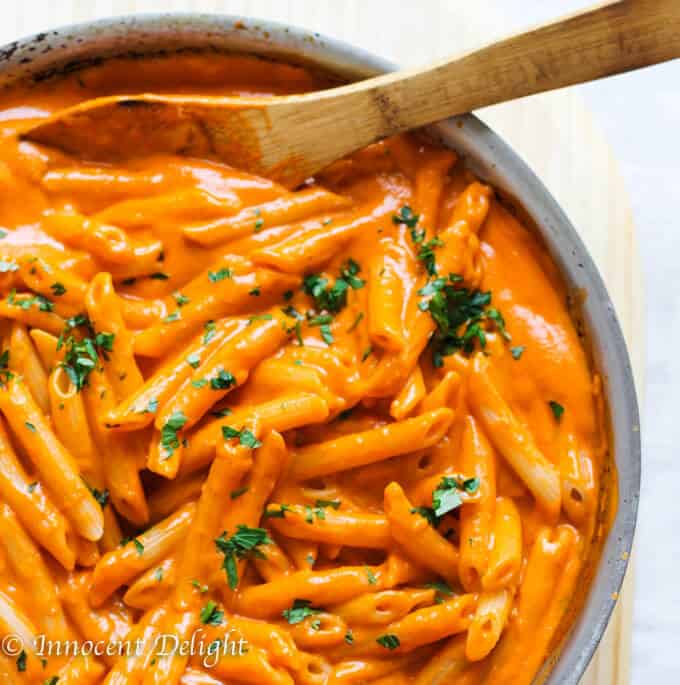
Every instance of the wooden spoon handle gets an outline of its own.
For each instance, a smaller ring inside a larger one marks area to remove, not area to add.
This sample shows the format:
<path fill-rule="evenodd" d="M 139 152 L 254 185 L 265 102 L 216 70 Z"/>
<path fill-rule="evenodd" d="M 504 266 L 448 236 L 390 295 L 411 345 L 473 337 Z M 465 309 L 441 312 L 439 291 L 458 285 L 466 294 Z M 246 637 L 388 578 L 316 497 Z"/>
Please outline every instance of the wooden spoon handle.
<path fill-rule="evenodd" d="M 373 114 L 379 120 L 383 136 L 437 121 L 455 114 L 545 91 L 585 82 L 680 57 L 680 0 L 619 0 L 599 5 L 591 9 L 507 38 L 463 55 L 448 58 L 420 69 L 392 74 L 347 86 L 346 97 L 354 90 L 357 98 L 370 103 Z M 353 112 L 348 100 L 342 107 L 347 112 Z"/>

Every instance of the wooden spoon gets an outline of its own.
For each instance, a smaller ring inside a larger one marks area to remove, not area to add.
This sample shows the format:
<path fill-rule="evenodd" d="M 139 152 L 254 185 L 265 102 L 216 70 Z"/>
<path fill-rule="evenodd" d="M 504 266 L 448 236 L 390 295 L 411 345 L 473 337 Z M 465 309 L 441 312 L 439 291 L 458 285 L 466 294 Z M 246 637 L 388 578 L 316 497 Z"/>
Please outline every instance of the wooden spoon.
<path fill-rule="evenodd" d="M 475 51 L 445 59 L 424 68 L 400 71 L 336 88 L 301 95 L 265 98 L 173 96 L 147 94 L 96 98 L 56 113 L 22 134 L 25 139 L 51 145 L 91 160 L 114 160 L 158 153 L 171 153 L 214 158 L 252 172 L 273 178 L 292 188 L 333 161 L 382 138 L 481 107 L 619 73 L 680 57 L 680 0 L 616 0 L 490 44 Z"/>

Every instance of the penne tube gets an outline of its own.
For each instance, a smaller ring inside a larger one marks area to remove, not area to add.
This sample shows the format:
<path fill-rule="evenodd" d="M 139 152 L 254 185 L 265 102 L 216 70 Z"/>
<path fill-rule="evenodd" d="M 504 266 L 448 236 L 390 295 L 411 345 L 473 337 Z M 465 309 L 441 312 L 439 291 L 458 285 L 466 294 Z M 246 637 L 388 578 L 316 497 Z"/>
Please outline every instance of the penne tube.
<path fill-rule="evenodd" d="M 241 445 L 235 446 L 230 445 L 221 450 L 212 464 L 197 505 L 197 512 L 188 534 L 189 545 L 185 546 L 185 552 L 179 560 L 177 574 L 177 586 L 176 601 L 183 606 L 191 606 L 195 600 L 196 590 L 194 582 L 196 578 L 209 578 L 218 554 L 215 548 L 215 539 L 223 529 L 222 524 L 223 513 L 220 503 L 226 500 L 241 484 L 246 473 L 252 468 L 253 462 L 249 449 Z"/>
<path fill-rule="evenodd" d="M 319 268 L 342 249 L 351 239 L 361 232 L 368 232 L 376 228 L 381 219 L 393 208 L 385 205 L 370 208 L 364 207 L 342 218 L 335 218 L 331 224 L 306 231 L 295 232 L 277 243 L 257 249 L 250 254 L 255 264 L 279 270 L 289 274 L 298 274 Z"/>
<path fill-rule="evenodd" d="M 443 647 L 432 657 L 426 663 L 419 671 L 414 681 L 414 685 L 446 685 L 452 682 L 459 682 L 459 678 L 468 666 L 468 661 L 465 653 L 466 639 L 463 634 L 449 639 Z"/>
<path fill-rule="evenodd" d="M 30 337 L 34 344 L 44 369 L 49 373 L 53 370 L 59 360 L 60 355 L 57 349 L 58 342 L 58 338 L 52 334 L 33 327 L 29 332 Z"/>
<path fill-rule="evenodd" d="M 186 418 L 184 431 L 194 425 L 208 410 L 214 404 L 232 390 L 245 382 L 252 368 L 263 359 L 273 354 L 287 338 L 289 325 L 278 309 L 263 314 L 261 320 L 250 321 L 241 332 L 202 363 L 194 372 L 188 384 L 184 384 L 177 395 L 160 408 L 155 420 L 155 427 L 160 430 L 174 413 L 181 412 Z"/>
<path fill-rule="evenodd" d="M 561 505 L 561 487 L 559 475 L 552 463 L 540 452 L 530 432 L 514 415 L 490 379 L 486 360 L 479 354 L 475 358 L 469 379 L 468 390 L 473 409 L 485 428 L 491 441 L 532 493 L 540 507 L 554 520 L 558 515 Z"/>
<path fill-rule="evenodd" d="M 41 257 L 21 260 L 19 272 L 24 285 L 29 289 L 53 301 L 56 310 L 60 315 L 72 316 L 82 311 L 85 294 L 87 287 L 87 282 L 71 269 L 65 269 L 51 260 Z"/>
<path fill-rule="evenodd" d="M 544 655 L 547 645 L 544 641 L 546 636 L 552 637 L 568 604 L 569 597 L 564 595 L 565 585 L 573 592 L 574 571 L 577 564 L 573 564 L 579 534 L 570 526 L 562 525 L 555 528 L 542 527 L 531 547 L 518 600 L 517 617 L 513 620 L 511 639 L 503 640 L 493 654 L 487 677 L 488 685 L 500 685 L 507 682 L 528 683 L 526 667 L 536 659 L 531 654 Z"/>
<path fill-rule="evenodd" d="M 13 449 L 6 430 L 4 420 L 0 418 L 0 497 L 12 507 L 20 521 L 38 543 L 53 555 L 56 560 L 67 570 L 72 570 L 75 564 L 76 544 L 76 537 L 69 522 L 51 501 L 41 484 L 29 478 Z"/>
<path fill-rule="evenodd" d="M 279 543 L 294 564 L 296 570 L 309 570 L 313 568 L 319 556 L 319 545 L 312 541 L 289 538 L 280 538 Z"/>
<path fill-rule="evenodd" d="M 265 228 L 302 220 L 312 215 L 346 208 L 352 201 L 319 187 L 313 186 L 294 193 L 290 193 L 258 206 L 244 208 L 237 214 L 217 219 L 208 223 L 193 224 L 184 228 L 183 233 L 189 239 L 205 246 L 211 246 L 232 242 L 251 233 L 260 231 Z"/>
<path fill-rule="evenodd" d="M 405 285 L 406 276 L 414 278 L 411 273 L 413 260 L 404 246 L 395 241 L 384 239 L 380 244 L 383 249 L 370 260 L 368 284 L 368 329 L 371 342 L 375 345 L 390 352 L 399 353 L 406 348 L 407 336 L 404 324 L 403 304 L 406 296 Z"/>
<path fill-rule="evenodd" d="M 380 628 L 367 631 L 356 631 L 355 645 L 345 648 L 361 655 L 378 656 L 383 655 L 387 649 L 379 640 L 380 636 L 388 635 L 396 637 L 395 646 L 389 648 L 389 653 L 400 654 L 412 652 L 424 646 L 438 642 L 443 639 L 467 631 L 476 610 L 478 599 L 476 594 L 464 594 L 412 612 L 402 619 Z"/>
<path fill-rule="evenodd" d="M 305 598 L 315 605 L 323 605 L 344 602 L 368 591 L 380 590 L 384 571 L 378 566 L 336 567 L 321 571 L 299 571 L 263 584 L 249 587 L 241 591 L 236 598 L 235 609 L 239 612 L 255 618 L 265 619 L 280 615 L 283 610 L 289 608 L 297 598 Z"/>
<path fill-rule="evenodd" d="M 110 410 L 106 416 L 106 425 L 113 430 L 128 431 L 138 430 L 152 424 L 159 406 L 167 402 L 173 395 L 191 376 L 195 367 L 244 329 L 246 321 L 237 319 L 223 319 L 215 324 L 210 330 L 195 337 L 180 353 L 161 365 L 157 371 L 146 380 L 144 384 L 114 408 Z"/>
<path fill-rule="evenodd" d="M 418 364 L 411 373 L 402 389 L 392 402 L 390 406 L 390 415 L 397 421 L 402 420 L 414 412 L 415 408 L 425 396 L 426 392 L 422 372 Z"/>
<path fill-rule="evenodd" d="M 63 446 L 52 430 L 45 417 L 31 396 L 25 384 L 17 379 L 11 379 L 5 387 L 0 388 L 0 409 L 32 461 L 43 482 L 51 492 L 59 495 L 62 509 L 73 524 L 76 531 L 89 540 L 95 541 L 102 537 L 103 531 L 103 516 L 101 507 L 81 479 L 74 459 Z"/>
<path fill-rule="evenodd" d="M 0 301 L 0 316 L 24 324 L 29 327 L 43 330 L 56 336 L 60 335 L 64 327 L 64 319 L 52 311 L 52 305 L 45 299 L 38 299 L 30 293 L 16 293 L 12 291 L 8 297 Z"/>
<path fill-rule="evenodd" d="M 577 438 L 572 432 L 562 431 L 559 439 L 560 447 L 560 455 L 559 464 L 563 507 L 570 520 L 577 525 L 583 524 L 594 513 L 597 503 L 597 490 L 592 458 L 585 449 L 579 446 Z"/>
<path fill-rule="evenodd" d="M 185 341 L 207 322 L 248 310 L 253 300 L 252 291 L 258 288 L 263 302 L 299 285 L 298 278 L 267 269 L 257 268 L 249 260 L 233 255 L 225 255 L 185 286 L 182 291 L 190 302 L 161 322 L 146 329 L 135 338 L 135 353 L 142 356 L 161 357 L 168 349 Z"/>
<path fill-rule="evenodd" d="M 57 678 L 57 682 L 61 685 L 95 685 L 101 681 L 105 671 L 105 666 L 93 656 L 78 654 L 70 659 L 68 663 L 60 669 Z"/>
<path fill-rule="evenodd" d="M 152 268 L 161 253 L 163 245 L 159 240 L 141 241 L 132 239 L 120 228 L 105 224 L 72 211 L 63 211 L 47 210 L 43 215 L 41 226 L 48 233 L 66 245 L 83 248 L 98 258 L 112 264 L 123 265 L 142 262 Z"/>
<path fill-rule="evenodd" d="M 126 398 L 143 386 L 144 380 L 136 362 L 133 351 L 133 342 L 122 316 L 120 304 L 115 292 L 110 274 L 101 272 L 91 282 L 86 293 L 85 302 L 89 318 L 96 331 L 109 333 L 114 335 L 110 350 L 107 348 L 105 365 L 110 382 L 117 399 Z"/>
<path fill-rule="evenodd" d="M 76 574 L 71 574 L 59 582 L 59 594 L 67 616 L 81 635 L 86 635 L 94 641 L 101 641 L 102 644 L 122 642 L 129 633 L 132 626 L 132 620 L 129 611 L 118 601 L 111 601 L 96 610 L 90 607 L 87 599 L 89 586 L 90 576 L 89 572 L 81 572 Z M 115 657 L 103 653 L 102 660 L 110 666 L 114 663 Z"/>
<path fill-rule="evenodd" d="M 456 398 L 460 390 L 461 384 L 461 376 L 455 371 L 447 371 L 444 377 L 437 384 L 423 399 L 420 406 L 420 411 L 423 412 L 431 411 L 443 407 L 454 407 L 456 403 Z"/>
<path fill-rule="evenodd" d="M 36 643 L 37 629 L 30 619 L 21 609 L 16 603 L 11 596 L 0 590 L 0 634 L 5 635 L 15 635 L 19 638 L 18 642 L 27 647 L 32 651 L 31 646 Z"/>
<path fill-rule="evenodd" d="M 170 556 L 157 565 L 151 567 L 131 583 L 123 596 L 123 600 L 127 606 L 144 610 L 149 610 L 163 603 L 172 591 L 175 585 L 177 564 L 175 556 Z"/>
<path fill-rule="evenodd" d="M 319 396 L 304 392 L 287 395 L 256 405 L 237 408 L 224 419 L 213 419 L 197 428 L 183 454 L 183 459 L 179 473 L 188 473 L 204 467 L 213 458 L 216 445 L 222 438 L 222 427 L 228 425 L 240 428 L 247 423 L 257 422 L 263 431 L 271 430 L 283 432 L 311 424 L 320 424 L 328 418 L 329 410 L 327 402 Z"/>
<path fill-rule="evenodd" d="M 153 656 L 152 648 L 157 640 L 160 627 L 168 612 L 167 604 L 161 604 L 146 612 L 131 629 L 127 637 L 131 644 L 142 645 L 143 649 L 134 649 L 129 652 L 124 652 L 118 656 L 104 681 L 104 685 L 131 685 L 140 681 L 145 669 L 149 666 Z"/>
<path fill-rule="evenodd" d="M 238 210 L 241 204 L 235 193 L 221 193 L 219 197 L 205 190 L 191 188 L 182 188 L 160 195 L 122 200 L 106 207 L 93 217 L 102 223 L 118 225 L 133 229 L 170 221 L 187 220 L 194 221 L 198 218 L 207 220 L 232 214 Z"/>
<path fill-rule="evenodd" d="M 277 532 L 288 537 L 333 545 L 347 545 L 353 547 L 376 549 L 387 549 L 391 543 L 390 527 L 386 516 L 364 512 L 345 511 L 340 504 L 339 508 L 270 504 L 267 511 L 273 515 L 283 511 L 283 516 L 270 518 L 269 523 Z"/>
<path fill-rule="evenodd" d="M 478 479 L 478 500 L 460 508 L 460 539 L 466 542 L 460 546 L 459 572 L 461 583 L 468 592 L 479 591 L 481 580 L 487 571 L 489 564 L 489 551 L 493 533 L 496 496 L 496 472 L 495 464 L 496 458 L 492 448 L 477 422 L 472 416 L 466 416 L 462 439 L 461 464 L 462 471 L 469 477 Z"/>
<path fill-rule="evenodd" d="M 119 436 L 104 428 L 102 420 L 110 411 L 115 404 L 113 389 L 105 373 L 96 368 L 91 372 L 83 392 L 83 396 L 88 417 L 88 423 L 94 441 L 101 456 L 101 467 L 105 481 L 110 493 L 113 506 L 120 515 L 138 525 L 144 525 L 148 519 L 149 515 L 146 499 L 139 475 L 139 467 L 130 440 L 125 436 Z"/>
<path fill-rule="evenodd" d="M 51 372 L 47 385 L 50 411 L 56 435 L 76 460 L 80 473 L 87 475 L 98 469 L 95 465 L 96 455 L 96 450 L 89 427 L 82 395 L 77 389 L 63 367 L 59 366 Z"/>
<path fill-rule="evenodd" d="M 276 578 L 287 575 L 295 570 L 293 566 L 283 550 L 273 539 L 270 531 L 268 531 L 269 543 L 262 545 L 262 558 L 258 557 L 254 558 L 253 562 L 256 569 L 261 578 L 267 582 Z"/>
<path fill-rule="evenodd" d="M 487 571 L 481 578 L 481 584 L 485 591 L 491 591 L 511 587 L 518 581 L 522 562 L 522 528 L 520 514 L 514 502 L 508 498 L 500 497 L 496 499 L 493 529 L 493 542 L 489 555 Z"/>
<path fill-rule="evenodd" d="M 333 606 L 332 612 L 343 618 L 345 622 L 351 625 L 384 625 L 401 619 L 418 606 L 431 604 L 435 601 L 436 589 L 414 589 L 406 588 L 398 590 L 389 590 L 363 595 L 342 604 Z"/>
<path fill-rule="evenodd" d="M 432 570 L 451 583 L 457 583 L 459 572 L 459 551 L 435 530 L 409 501 L 398 483 L 392 482 L 384 491 L 384 508 L 389 524 L 391 536 L 408 556 L 419 565 Z"/>
<path fill-rule="evenodd" d="M 97 564 L 93 572 L 89 594 L 90 603 L 95 607 L 101 606 L 116 589 L 138 575 L 155 566 L 170 554 L 174 548 L 187 534 L 196 510 L 196 504 L 188 503 L 171 516 L 150 528 L 123 546 L 106 554 Z"/>
<path fill-rule="evenodd" d="M 303 649 L 326 649 L 338 646 L 344 643 L 348 628 L 344 620 L 335 614 L 324 612 L 319 612 L 290 628 L 291 635 L 296 645 Z"/>
<path fill-rule="evenodd" d="M 49 413 L 49 402 L 47 386 L 47 375 L 24 325 L 14 321 L 11 330 L 9 349 L 9 365 L 11 370 L 23 378 L 30 391 L 33 398 L 43 413 Z"/>
<path fill-rule="evenodd" d="M 439 150 L 418 168 L 415 174 L 415 196 L 414 201 L 415 209 L 419 216 L 419 225 L 426 229 L 425 240 L 429 239 L 436 231 L 439 224 L 439 209 L 444 185 L 448 170 L 455 164 L 457 157 L 455 152 L 448 150 Z"/>
<path fill-rule="evenodd" d="M 379 428 L 298 449 L 294 454 L 290 475 L 297 480 L 304 480 L 365 465 L 417 450 L 426 448 L 438 442 L 446 433 L 453 419 L 454 413 L 448 409 L 440 409 Z"/>
<path fill-rule="evenodd" d="M 18 581 L 25 587 L 31 589 L 32 613 L 38 618 L 37 628 L 50 638 L 55 640 L 64 639 L 70 634 L 55 587 L 49 571 L 42 558 L 39 550 L 22 526 L 13 511 L 5 504 L 0 504 L 0 545 L 4 550 Z"/>
<path fill-rule="evenodd" d="M 475 615 L 469 627 L 465 647 L 465 655 L 469 661 L 480 661 L 485 658 L 497 644 L 508 620 L 513 601 L 513 594 L 508 588 L 489 592 L 481 593 Z"/>
<path fill-rule="evenodd" d="M 197 472 L 183 478 L 161 484 L 150 496 L 148 500 L 149 516 L 151 521 L 157 521 L 167 516 L 188 502 L 197 500 L 201 493 L 202 487 L 206 476 L 206 472 Z"/>
<path fill-rule="evenodd" d="M 410 661 L 408 654 L 387 658 L 378 658 L 358 657 L 354 659 L 350 657 L 335 664 L 329 683 L 336 685 L 360 685 L 361 683 L 372 682 L 408 666 Z"/>

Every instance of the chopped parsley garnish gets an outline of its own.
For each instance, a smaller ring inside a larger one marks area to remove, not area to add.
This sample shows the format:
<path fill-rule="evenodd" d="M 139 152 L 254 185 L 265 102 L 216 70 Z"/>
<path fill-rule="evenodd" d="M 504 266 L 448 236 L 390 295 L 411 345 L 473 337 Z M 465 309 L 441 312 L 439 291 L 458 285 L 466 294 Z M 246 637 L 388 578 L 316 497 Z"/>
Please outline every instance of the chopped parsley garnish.
<path fill-rule="evenodd" d="M 307 618 L 320 612 L 321 610 L 312 606 L 310 601 L 302 599 L 295 599 L 292 607 L 283 611 L 282 616 L 292 625 L 299 624 Z"/>
<path fill-rule="evenodd" d="M 226 572 L 229 587 L 233 590 L 238 586 L 238 577 L 237 560 L 253 556 L 264 559 L 264 555 L 257 547 L 273 543 L 264 528 L 253 528 L 240 524 L 234 534 L 229 537 L 225 531 L 221 536 L 215 539 L 217 550 L 224 555 L 224 561 L 222 567 Z"/>
<path fill-rule="evenodd" d="M 357 276 L 361 267 L 351 258 L 342 266 L 340 274 L 332 286 L 328 286 L 329 280 L 318 274 L 310 274 L 305 277 L 303 283 L 303 291 L 314 299 L 316 309 L 321 312 L 337 313 L 347 304 L 347 292 L 350 288 L 357 289 L 363 287 L 365 282 Z"/>
<path fill-rule="evenodd" d="M 163 578 L 163 568 L 161 567 L 157 567 L 154 573 L 154 577 L 157 582 L 162 582 Z"/>
<path fill-rule="evenodd" d="M 285 512 L 291 511 L 291 507 L 286 504 L 281 504 L 279 509 L 266 509 L 263 514 L 263 518 L 285 518 Z"/>
<path fill-rule="evenodd" d="M 50 285 L 50 288 L 55 296 L 61 296 L 65 294 L 67 290 L 63 284 L 59 282 L 55 282 Z"/>
<path fill-rule="evenodd" d="M 222 390 L 230 388 L 232 386 L 236 385 L 236 379 L 231 372 L 224 370 L 220 370 L 218 374 L 210 380 L 210 387 L 214 390 Z"/>
<path fill-rule="evenodd" d="M 142 556 L 145 550 L 144 546 L 137 538 L 131 537 L 125 537 L 120 540 L 119 546 L 124 547 L 130 543 L 134 543 L 133 544 L 138 555 L 138 556 Z"/>
<path fill-rule="evenodd" d="M 200 622 L 206 625 L 221 625 L 223 621 L 224 612 L 218 609 L 217 603 L 210 599 L 200 612 Z"/>
<path fill-rule="evenodd" d="M 511 356 L 512 354 L 513 359 L 518 360 L 520 359 L 522 355 L 525 350 L 525 346 L 516 346 L 510 348 Z"/>
<path fill-rule="evenodd" d="M 193 579 L 191 582 L 192 586 L 198 590 L 201 594 L 205 594 L 209 589 L 208 585 L 203 584 L 202 585 L 198 579 Z"/>
<path fill-rule="evenodd" d="M 230 497 L 233 501 L 234 500 L 238 498 L 244 494 L 249 490 L 249 487 L 245 486 L 232 491 L 231 490 Z"/>
<path fill-rule="evenodd" d="M 200 362 L 200 355 L 197 353 L 192 353 L 186 357 L 186 361 L 191 367 L 195 369 L 199 366 Z"/>
<path fill-rule="evenodd" d="M 565 410 L 563 406 L 554 400 L 550 400 L 549 405 L 556 420 L 560 421 Z"/>
<path fill-rule="evenodd" d="M 16 667 L 18 672 L 26 672 L 27 653 L 22 649 L 18 656 L 16 660 Z"/>
<path fill-rule="evenodd" d="M 96 488 L 89 488 L 91 493 L 93 497 L 100 505 L 102 509 L 106 507 L 109 501 L 110 494 L 108 489 L 101 490 L 101 491 Z"/>
<path fill-rule="evenodd" d="M 264 225 L 264 220 L 260 218 L 261 219 L 257 219 L 254 225 L 254 230 L 256 233 L 262 230 L 262 229 Z"/>
<path fill-rule="evenodd" d="M 154 414 L 157 410 L 159 405 L 158 400 L 156 397 L 150 399 L 146 407 L 139 412 L 143 414 L 148 413 Z"/>
<path fill-rule="evenodd" d="M 366 360 L 371 354 L 373 350 L 372 346 L 370 344 L 364 351 L 362 354 L 362 358 L 361 359 L 362 363 L 366 361 Z"/>
<path fill-rule="evenodd" d="M 230 415 L 234 412 L 229 408 L 224 408 L 224 409 L 212 411 L 211 414 L 212 415 L 216 417 L 225 417 Z"/>
<path fill-rule="evenodd" d="M 370 585 L 374 585 L 378 582 L 376 577 L 375 575 L 370 568 L 366 567 L 366 571 L 368 582 Z"/>
<path fill-rule="evenodd" d="M 0 355 L 0 384 L 6 384 L 13 376 L 12 372 L 9 369 L 9 361 L 10 353 L 8 349 L 5 349 Z"/>
<path fill-rule="evenodd" d="M 412 229 L 415 228 L 419 220 L 419 215 L 413 213 L 413 211 L 410 206 L 406 205 L 401 207 L 398 213 L 391 218 L 394 224 L 403 224 Z"/>
<path fill-rule="evenodd" d="M 453 595 L 453 591 L 447 583 L 443 581 L 436 581 L 434 582 L 428 583 L 424 586 L 429 589 L 434 589 L 436 592 L 435 603 L 440 604 L 444 601 L 444 597 L 449 597 Z"/>
<path fill-rule="evenodd" d="M 490 322 L 507 341 L 511 338 L 505 329 L 505 322 L 499 311 L 490 307 L 491 299 L 491 291 L 484 292 L 456 286 L 461 280 L 459 276 L 452 274 L 446 280 L 439 278 L 432 280 L 421 290 L 419 294 L 429 295 L 433 293 L 430 298 L 420 302 L 419 307 L 422 311 L 428 311 L 438 327 L 432 339 L 435 366 L 440 367 L 442 363 L 441 358 L 460 350 L 467 354 L 473 353 L 477 341 L 481 349 L 486 348 L 486 327 Z"/>
<path fill-rule="evenodd" d="M 180 291 L 174 291 L 172 295 L 178 307 L 182 307 L 190 302 L 190 299 L 182 294 Z"/>
<path fill-rule="evenodd" d="M 104 360 L 108 360 L 108 352 L 112 352 L 115 335 L 111 333 L 96 332 L 87 316 L 81 314 L 67 320 L 65 328 L 59 337 L 57 344 L 57 350 L 65 348 L 64 359 L 60 364 L 78 392 L 86 385 L 90 374 L 99 361 L 100 355 Z M 83 329 L 82 336 L 78 337 L 72 332 L 76 329 Z"/>
<path fill-rule="evenodd" d="M 208 270 L 208 278 L 210 282 L 215 283 L 221 281 L 225 279 L 232 278 L 232 273 L 231 269 L 227 268 L 222 268 L 215 272 Z"/>
<path fill-rule="evenodd" d="M 432 276 L 435 276 L 437 272 L 434 248 L 440 247 L 444 245 L 443 241 L 436 236 L 428 241 L 421 244 L 417 256 L 418 259 L 422 261 L 428 274 Z"/>
<path fill-rule="evenodd" d="M 34 432 L 35 433 L 37 429 L 36 429 L 35 425 L 27 421 L 25 423 L 26 428 L 32 432 Z"/>
<path fill-rule="evenodd" d="M 260 296 L 261 292 L 260 287 L 256 287 L 252 289 L 247 293 L 251 296 Z"/>
<path fill-rule="evenodd" d="M 204 387 L 208 384 L 208 380 L 204 378 L 202 379 L 196 379 L 191 381 L 192 388 L 193 387 L 199 389 Z"/>
<path fill-rule="evenodd" d="M 321 324 L 320 329 L 321 337 L 327 345 L 333 344 L 334 338 L 329 324 Z"/>
<path fill-rule="evenodd" d="M 354 637 L 352 632 L 351 629 L 348 629 L 344 637 L 344 640 L 346 644 L 350 645 L 350 646 L 354 644 Z"/>
<path fill-rule="evenodd" d="M 27 486 L 27 491 L 31 494 L 33 493 L 38 485 L 38 481 L 34 481 Z"/>
<path fill-rule="evenodd" d="M 169 275 L 163 272 L 157 272 L 150 274 L 149 278 L 156 280 L 167 280 L 169 279 Z"/>
<path fill-rule="evenodd" d="M 396 650 L 400 645 L 400 641 L 397 635 L 391 634 L 385 634 L 376 638 L 376 642 L 383 647 L 390 650 Z"/>
<path fill-rule="evenodd" d="M 363 311 L 359 312 L 354 321 L 347 330 L 350 332 L 354 331 L 359 324 L 363 319 L 365 315 Z"/>
<path fill-rule="evenodd" d="M 222 433 L 225 440 L 238 438 L 240 444 L 253 449 L 259 448 L 262 444 L 250 430 L 245 428 L 241 429 L 240 431 L 229 426 L 222 426 Z"/>
<path fill-rule="evenodd" d="M 459 507 L 462 503 L 458 490 L 458 484 L 455 478 L 443 477 L 439 485 L 433 492 L 432 499 L 434 515 L 439 518 Z"/>
<path fill-rule="evenodd" d="M 174 312 L 173 312 L 164 318 L 163 321 L 165 323 L 171 323 L 177 321 L 181 319 L 181 314 L 178 309 Z"/>
<path fill-rule="evenodd" d="M 365 281 L 357 277 L 357 275 L 361 269 L 358 263 L 350 257 L 342 267 L 340 274 L 341 278 L 347 282 L 352 289 L 360 289 L 365 285 Z"/>
<path fill-rule="evenodd" d="M 12 289 L 7 299 L 8 304 L 19 307 L 20 309 L 29 310 L 34 304 L 38 306 L 39 310 L 45 312 L 52 312 L 54 309 L 54 304 L 42 295 L 26 296 L 23 295 L 17 299 L 17 294 L 15 289 Z"/>
<path fill-rule="evenodd" d="M 175 411 L 168 419 L 161 429 L 161 445 L 166 454 L 166 459 L 172 456 L 176 449 L 180 448 L 180 442 L 178 437 L 178 433 L 188 420 L 186 416 L 180 411 Z"/>
<path fill-rule="evenodd" d="M 209 321 L 204 324 L 205 333 L 203 337 L 203 344 L 206 345 L 215 337 L 216 333 L 216 325 L 213 321 Z"/>

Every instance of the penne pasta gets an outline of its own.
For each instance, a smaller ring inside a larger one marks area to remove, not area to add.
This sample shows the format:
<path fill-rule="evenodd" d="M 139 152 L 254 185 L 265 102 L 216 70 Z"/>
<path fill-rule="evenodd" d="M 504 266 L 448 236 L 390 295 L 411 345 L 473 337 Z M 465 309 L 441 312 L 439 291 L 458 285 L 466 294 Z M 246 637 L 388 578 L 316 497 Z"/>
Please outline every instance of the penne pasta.
<path fill-rule="evenodd" d="M 567 309 L 567 291 L 547 250 L 497 195 L 448 149 L 417 133 L 389 137 L 338 161 L 294 190 L 224 164 L 196 138 L 187 154 L 147 154 L 135 111 L 114 137 L 139 136 L 135 157 L 96 163 L 22 139 L 30 117 L 119 92 L 264 97 L 328 88 L 336 82 L 304 67 L 243 55 L 187 52 L 134 60 L 119 56 L 0 94 L 0 637 L 13 632 L 27 642 L 24 653 L 0 656 L 0 685 L 69 685 L 530 685 L 573 621 L 572 597 L 587 586 L 606 528 L 609 447 L 602 385 Z M 111 651 L 40 656 L 31 646 L 42 635 L 76 647 L 101 644 Z M 87 128 L 94 137 L 112 135 L 108 118 Z M 248 136 L 239 127 L 232 132 L 249 155 Z"/>

